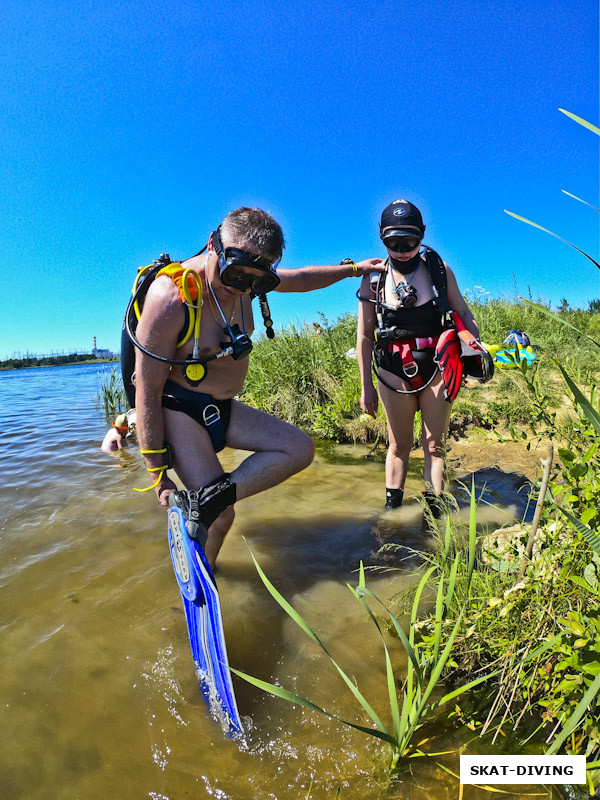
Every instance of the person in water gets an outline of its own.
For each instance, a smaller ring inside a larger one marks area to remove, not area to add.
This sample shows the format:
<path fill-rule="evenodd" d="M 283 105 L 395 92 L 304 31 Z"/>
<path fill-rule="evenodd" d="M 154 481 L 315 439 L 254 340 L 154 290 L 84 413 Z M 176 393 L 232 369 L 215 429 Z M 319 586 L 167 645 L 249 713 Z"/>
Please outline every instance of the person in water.
<path fill-rule="evenodd" d="M 382 268 L 382 259 L 374 258 L 359 262 L 276 271 L 285 245 L 281 227 L 268 213 L 256 208 L 239 208 L 229 213 L 209 238 L 206 254 L 199 254 L 179 265 L 171 264 L 153 279 L 145 297 L 135 332 L 135 405 L 137 413 L 137 438 L 161 505 L 168 507 L 170 493 L 177 492 L 172 500 L 181 507 L 203 545 L 210 565 L 214 565 L 225 536 L 233 523 L 235 502 L 276 485 L 308 466 L 314 457 L 313 439 L 296 427 L 235 399 L 245 380 L 254 325 L 252 299 L 258 296 L 266 326 L 270 323 L 265 293 L 271 290 L 282 292 L 304 292 L 329 286 L 344 278 L 367 274 Z M 229 474 L 225 474 L 217 455 L 226 446 L 252 453 Z M 182 344 L 183 332 L 192 328 L 188 308 L 201 289 L 203 307 L 197 309 L 193 338 Z M 179 492 L 165 470 L 171 464 L 187 490 Z M 199 282 L 195 288 L 193 276 L 181 274 L 183 269 L 195 270 Z M 196 360 L 190 369 L 185 366 L 189 358 Z"/>
<path fill-rule="evenodd" d="M 124 448 L 129 444 L 127 440 L 135 436 L 135 422 L 136 414 L 135 409 L 130 409 L 125 413 L 119 414 L 106 433 L 101 445 L 101 450 L 108 453 L 115 452 Z"/>
<path fill-rule="evenodd" d="M 445 478 L 445 442 L 449 421 L 451 405 L 447 400 L 448 371 L 452 372 L 452 363 L 442 370 L 437 363 L 436 349 L 450 309 L 457 313 L 472 337 L 479 339 L 478 327 L 459 289 L 453 272 L 434 251 L 422 244 L 426 227 L 419 209 L 407 200 L 395 200 L 383 210 L 380 225 L 380 237 L 387 251 L 383 272 L 363 277 L 359 294 L 359 312 L 357 336 L 357 355 L 361 378 L 361 406 L 364 412 L 374 417 L 378 407 L 378 394 L 372 378 L 372 362 L 374 357 L 379 391 L 387 417 L 389 444 L 386 460 L 386 508 L 398 508 L 402 503 L 409 457 L 414 442 L 413 423 L 416 410 L 421 411 L 424 460 L 425 500 L 437 516 L 441 507 L 439 497 L 443 494 Z"/>

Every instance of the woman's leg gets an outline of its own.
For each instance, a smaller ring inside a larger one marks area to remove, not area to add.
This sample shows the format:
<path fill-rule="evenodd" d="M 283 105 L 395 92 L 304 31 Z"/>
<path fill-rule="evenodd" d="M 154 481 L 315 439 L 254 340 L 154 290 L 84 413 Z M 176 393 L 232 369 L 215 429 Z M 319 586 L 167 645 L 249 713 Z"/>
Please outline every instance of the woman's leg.
<path fill-rule="evenodd" d="M 413 425 L 415 412 L 417 408 L 417 394 L 400 394 L 386 387 L 380 381 L 379 386 L 380 395 L 386 412 L 389 438 L 389 446 L 386 458 L 386 496 L 389 501 L 388 492 L 396 490 L 403 491 L 407 473 L 409 456 L 414 442 L 414 430 Z M 388 503 L 389 507 L 393 507 L 393 503 Z M 400 501 L 395 504 L 400 506 Z"/>
<path fill-rule="evenodd" d="M 451 405 L 444 399 L 443 392 L 444 388 L 442 378 L 439 374 L 431 385 L 419 393 L 419 405 L 421 410 L 422 424 L 422 441 L 424 453 L 424 476 L 426 489 L 432 489 L 438 495 L 443 494 L 445 479 L 445 442 L 450 417 Z"/>

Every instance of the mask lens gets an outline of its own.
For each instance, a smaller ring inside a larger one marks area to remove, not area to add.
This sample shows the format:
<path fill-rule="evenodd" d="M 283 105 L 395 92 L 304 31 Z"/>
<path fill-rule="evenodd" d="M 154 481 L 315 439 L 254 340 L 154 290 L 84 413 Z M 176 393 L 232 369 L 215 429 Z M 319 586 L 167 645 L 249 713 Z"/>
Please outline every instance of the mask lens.
<path fill-rule="evenodd" d="M 415 236 L 396 236 L 383 237 L 383 242 L 386 247 L 394 252 L 403 253 L 409 252 L 417 248 L 420 245 L 421 239 Z"/>
<path fill-rule="evenodd" d="M 232 288 L 236 288 L 240 291 L 245 291 L 251 288 L 258 277 L 247 273 L 242 270 L 237 269 L 234 265 L 228 265 L 221 274 L 221 280 L 223 284 Z"/>

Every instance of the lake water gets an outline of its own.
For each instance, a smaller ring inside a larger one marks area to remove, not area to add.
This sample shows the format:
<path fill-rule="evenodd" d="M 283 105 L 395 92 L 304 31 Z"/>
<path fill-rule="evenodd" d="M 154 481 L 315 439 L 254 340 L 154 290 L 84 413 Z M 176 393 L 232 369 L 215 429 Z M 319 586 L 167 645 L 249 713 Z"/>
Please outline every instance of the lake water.
<path fill-rule="evenodd" d="M 57 800 L 120 798 L 251 800 L 304 800 L 313 777 L 312 800 L 329 800 L 341 786 L 340 800 L 440 800 L 458 797 L 458 781 L 424 759 L 414 759 L 400 781 L 386 782 L 386 747 L 321 715 L 291 706 L 234 678 L 239 708 L 249 732 L 244 743 L 229 742 L 209 718 L 197 687 L 180 598 L 167 549 L 166 516 L 152 494 L 137 495 L 132 487 L 147 485 L 147 474 L 135 448 L 111 457 L 98 449 L 107 424 L 93 404 L 102 380 L 113 365 L 89 365 L 0 372 L 0 456 L 3 467 L 0 518 L 0 703 L 4 744 L 0 750 L 0 799 Z M 376 630 L 345 584 L 356 584 L 358 562 L 375 563 L 382 533 L 419 545 L 422 515 L 420 504 L 411 501 L 390 521 L 379 522 L 384 486 L 383 462 L 365 459 L 367 448 L 321 446 L 313 466 L 280 486 L 238 504 L 236 520 L 222 551 L 217 574 L 231 666 L 279 684 L 356 723 L 367 724 L 328 661 L 272 600 L 255 572 L 249 547 L 275 585 L 300 611 L 388 722 L 384 656 Z M 373 574 L 368 583 L 384 600 L 416 580 L 407 570 Z M 491 525 L 519 512 L 524 500 L 513 480 L 498 488 L 507 510 L 486 512 Z M 449 730 L 442 734 L 437 750 L 457 749 L 465 733 Z M 406 495 L 420 493 L 419 461 L 415 457 Z M 230 470 L 245 454 L 225 451 L 225 466 Z M 465 800 L 489 797 L 487 792 L 465 786 Z M 390 639 L 392 657 L 401 671 L 404 656 Z M 457 770 L 458 755 L 445 762 Z"/>

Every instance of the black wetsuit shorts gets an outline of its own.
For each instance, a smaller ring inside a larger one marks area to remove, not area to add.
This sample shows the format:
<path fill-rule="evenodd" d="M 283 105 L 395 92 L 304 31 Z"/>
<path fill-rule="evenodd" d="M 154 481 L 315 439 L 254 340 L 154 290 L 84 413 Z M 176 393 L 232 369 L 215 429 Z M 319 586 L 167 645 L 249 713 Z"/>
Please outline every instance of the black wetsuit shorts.
<path fill-rule="evenodd" d="M 195 392 L 167 379 L 164 388 L 162 398 L 162 406 L 169 409 L 185 413 L 203 427 L 209 434 L 215 453 L 223 450 L 226 445 L 226 435 L 230 420 L 232 400 L 228 399 L 222 400 L 214 398 L 208 394 Z"/>

